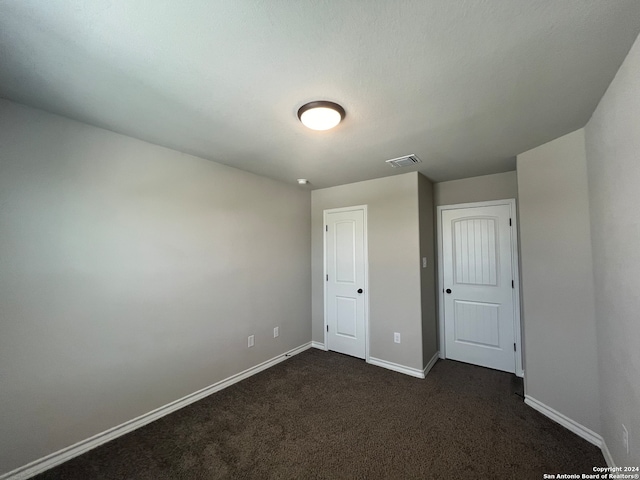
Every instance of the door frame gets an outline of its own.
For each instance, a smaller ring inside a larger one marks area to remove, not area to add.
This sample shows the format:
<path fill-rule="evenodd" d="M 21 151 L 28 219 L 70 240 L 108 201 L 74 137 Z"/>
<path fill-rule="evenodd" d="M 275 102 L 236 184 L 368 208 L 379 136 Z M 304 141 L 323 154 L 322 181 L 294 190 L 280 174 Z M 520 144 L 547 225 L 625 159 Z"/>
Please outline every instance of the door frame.
<path fill-rule="evenodd" d="M 443 211 L 470 208 L 504 205 L 510 206 L 510 216 L 513 224 L 511 230 L 511 245 L 512 275 L 514 283 L 513 293 L 514 323 L 514 332 L 517 351 L 515 357 L 515 374 L 520 377 L 524 377 L 523 363 L 522 336 L 520 308 L 520 286 L 518 244 L 518 226 L 516 204 L 516 199 L 509 199 L 437 206 L 437 246 L 438 268 L 438 305 L 440 353 L 440 358 L 446 359 L 445 323 L 444 312 L 444 285 L 443 244 L 442 217 Z"/>
<path fill-rule="evenodd" d="M 369 363 L 369 355 L 370 347 L 369 342 L 370 338 L 369 333 L 369 299 L 368 248 L 368 234 L 367 217 L 368 219 L 367 204 L 329 209 L 323 210 L 323 227 L 327 227 L 327 214 L 336 213 L 348 211 L 363 210 L 363 232 L 364 280 L 364 320 L 365 342 L 365 362 Z M 323 313 L 324 321 L 323 325 L 324 343 L 324 350 L 328 352 L 328 337 L 327 333 L 328 319 L 328 305 L 327 282 L 323 280 Z M 327 233 L 326 228 L 323 234 L 323 277 L 326 277 L 328 271 L 327 264 Z"/>

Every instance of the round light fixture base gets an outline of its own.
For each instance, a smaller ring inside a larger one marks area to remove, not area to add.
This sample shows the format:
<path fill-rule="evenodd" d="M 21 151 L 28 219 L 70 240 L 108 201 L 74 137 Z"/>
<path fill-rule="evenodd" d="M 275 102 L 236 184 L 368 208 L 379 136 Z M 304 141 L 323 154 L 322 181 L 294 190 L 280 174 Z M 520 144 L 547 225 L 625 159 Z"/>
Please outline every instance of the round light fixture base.
<path fill-rule="evenodd" d="M 311 129 L 321 131 L 330 129 L 338 125 L 344 119 L 346 114 L 343 107 L 336 103 L 328 101 L 314 101 L 306 104 L 299 108 L 298 113 L 298 117 L 305 126 Z"/>

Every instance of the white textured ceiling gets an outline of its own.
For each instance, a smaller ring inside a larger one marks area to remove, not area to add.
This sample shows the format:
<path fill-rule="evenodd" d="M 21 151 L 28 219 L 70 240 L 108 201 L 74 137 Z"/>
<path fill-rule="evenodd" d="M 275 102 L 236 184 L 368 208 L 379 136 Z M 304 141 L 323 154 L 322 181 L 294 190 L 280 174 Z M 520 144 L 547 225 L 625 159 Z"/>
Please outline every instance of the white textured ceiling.
<path fill-rule="evenodd" d="M 435 182 L 514 169 L 514 155 L 585 125 L 640 30 L 640 0 L 334 0 L 229 0 L 225 1 L 125 0 L 1 0 L 0 5 L 0 93 L 2 97 L 225 164 L 292 183 L 299 177 L 309 178 L 314 189 L 419 169 Z M 305 129 L 295 116 L 299 105 L 319 98 L 339 102 L 348 113 L 344 122 L 331 132 L 316 132 Z M 415 152 L 424 162 L 418 167 L 391 169 L 384 160 Z"/>

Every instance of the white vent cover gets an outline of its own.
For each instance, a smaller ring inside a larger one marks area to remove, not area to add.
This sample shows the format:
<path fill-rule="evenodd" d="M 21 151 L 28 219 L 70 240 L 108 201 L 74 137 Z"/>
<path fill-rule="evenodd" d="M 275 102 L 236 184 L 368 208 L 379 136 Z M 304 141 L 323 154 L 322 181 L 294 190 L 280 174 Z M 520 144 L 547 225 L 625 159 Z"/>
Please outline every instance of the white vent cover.
<path fill-rule="evenodd" d="M 385 161 L 394 168 L 411 166 L 422 162 L 415 154 L 408 155 L 392 159 Z"/>

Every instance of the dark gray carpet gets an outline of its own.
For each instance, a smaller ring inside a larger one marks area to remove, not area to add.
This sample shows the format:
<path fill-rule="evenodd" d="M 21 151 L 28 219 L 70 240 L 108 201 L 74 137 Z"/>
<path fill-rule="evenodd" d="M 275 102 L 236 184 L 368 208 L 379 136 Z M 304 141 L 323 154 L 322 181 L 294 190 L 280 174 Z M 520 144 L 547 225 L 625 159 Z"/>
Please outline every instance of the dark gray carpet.
<path fill-rule="evenodd" d="M 519 379 L 509 374 L 451 361 L 439 361 L 424 381 L 367 364 L 363 361 L 331 352 L 308 350 L 274 367 L 40 475 L 37 479 L 236 479 L 490 479 L 541 479 L 544 473 L 590 473 L 593 466 L 605 466 L 600 450 L 528 407 L 516 393 L 521 391 Z"/>

